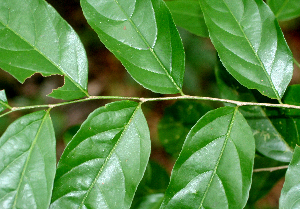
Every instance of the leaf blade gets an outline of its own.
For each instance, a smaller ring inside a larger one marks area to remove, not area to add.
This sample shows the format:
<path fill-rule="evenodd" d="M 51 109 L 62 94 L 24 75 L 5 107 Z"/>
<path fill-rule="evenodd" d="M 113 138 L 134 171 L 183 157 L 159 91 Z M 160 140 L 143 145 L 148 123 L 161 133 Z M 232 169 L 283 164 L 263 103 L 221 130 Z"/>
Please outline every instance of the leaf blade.
<path fill-rule="evenodd" d="M 300 205 L 300 197 L 299 193 L 300 181 L 299 174 L 300 166 L 299 168 L 300 156 L 300 149 L 298 145 L 297 147 L 296 145 L 294 154 L 291 162 L 286 173 L 285 182 L 282 189 L 281 194 L 279 201 L 279 209 L 298 208 Z"/>
<path fill-rule="evenodd" d="M 248 88 L 257 89 L 262 94 L 280 101 L 283 95 L 285 90 L 291 79 L 293 71 L 293 61 L 292 54 L 284 38 L 281 30 L 272 12 L 266 4 L 261 0 L 249 0 L 243 1 L 239 0 L 231 1 L 224 0 L 220 1 L 213 1 L 199 0 L 210 34 L 210 37 L 218 53 L 223 64 L 226 68 L 240 83 Z"/>
<path fill-rule="evenodd" d="M 293 149 L 287 142 L 284 137 L 276 128 L 264 109 L 258 106 L 250 106 L 248 107 L 240 107 L 239 109 L 247 121 L 252 130 L 255 139 L 256 145 L 256 150 L 262 154 L 270 158 L 283 162 L 290 162 L 293 154 Z M 257 102 L 252 92 L 248 89 L 237 82 L 226 70 L 222 64 L 219 61 L 215 68 L 216 78 L 220 93 L 221 98 L 225 99 L 229 99 L 238 101 Z"/>
<path fill-rule="evenodd" d="M 181 0 L 178 0 L 174 1 L 167 1 L 165 2 L 170 10 L 172 14 L 175 24 L 183 28 L 196 35 L 203 37 L 209 37 L 208 30 L 204 20 L 203 14 L 200 6 L 197 0 L 191 0 L 187 1 Z"/>
<path fill-rule="evenodd" d="M 255 150 L 254 140 L 250 128 L 243 117 L 236 108 L 230 107 L 224 107 L 209 112 L 201 118 L 191 130 L 186 140 L 181 153 L 173 169 L 169 186 L 166 192 L 164 201 L 161 208 L 182 208 L 186 207 L 191 208 L 242 208 L 245 206 L 250 188 Z M 245 136 L 242 141 L 239 137 L 240 130 L 246 131 L 241 135 Z"/>
<path fill-rule="evenodd" d="M 55 172 L 56 163 L 55 146 L 55 141 L 54 131 L 50 117 L 48 112 L 40 111 L 21 117 L 10 125 L 0 139 L 1 158 L 0 169 L 0 204 L 2 208 L 48 208 L 50 202 Z"/>
<path fill-rule="evenodd" d="M 100 39 L 104 44 L 122 63 L 134 79 L 139 83 L 152 91 L 160 93 L 182 93 L 182 86 L 184 70 L 184 55 L 183 46 L 177 30 L 174 24 L 170 13 L 164 2 L 160 0 L 154 0 L 138 1 L 132 0 L 128 1 L 120 0 L 101 2 L 94 0 L 81 0 L 81 5 L 85 16 L 88 22 L 97 33 Z M 106 9 L 109 7 L 111 10 Z"/>
<path fill-rule="evenodd" d="M 133 102 L 123 101 L 111 103 L 94 111 L 82 125 L 80 129 L 66 148 L 59 162 L 56 176 L 54 186 L 51 208 L 63 208 L 67 207 L 80 208 L 90 207 L 95 208 L 129 208 L 135 191 L 139 182 L 144 174 L 150 153 L 150 143 L 149 132 L 146 121 L 140 108 L 140 104 Z M 78 181 L 78 185 L 73 183 Z M 85 150 L 89 150 L 88 154 Z"/>
<path fill-rule="evenodd" d="M 8 108 L 10 109 L 11 108 L 8 104 L 5 92 L 5 90 L 1 90 L 0 93 L 0 112 L 1 112 Z"/>
<path fill-rule="evenodd" d="M 296 0 L 275 0 L 277 1 L 271 0 L 266 1 L 274 13 L 277 19 L 281 21 L 288 20 L 299 17 L 300 15 L 300 9 L 299 2 Z"/>
<path fill-rule="evenodd" d="M 55 90 L 49 96 L 61 99 L 75 99 L 88 96 L 87 89 L 87 60 L 83 46 L 74 30 L 68 25 L 50 5 L 43 0 L 31 0 L 28 2 L 22 2 L 15 0 L 10 1 L 1 1 L 0 29 L 0 52 L 1 58 L 0 63 L 0 67 L 15 77 L 19 82 L 23 82 L 35 73 L 40 73 L 45 76 L 56 74 L 64 75 L 66 83 L 63 87 Z M 66 89 L 71 90 L 74 95 L 70 96 L 63 93 Z"/>

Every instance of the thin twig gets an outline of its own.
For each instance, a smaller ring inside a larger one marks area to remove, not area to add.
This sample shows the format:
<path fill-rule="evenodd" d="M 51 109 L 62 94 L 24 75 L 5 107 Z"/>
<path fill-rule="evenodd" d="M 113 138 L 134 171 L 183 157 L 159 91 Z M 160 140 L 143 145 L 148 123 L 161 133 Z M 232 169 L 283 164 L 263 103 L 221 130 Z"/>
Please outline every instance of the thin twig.
<path fill-rule="evenodd" d="M 282 166 L 274 167 L 264 168 L 254 169 L 253 172 L 267 172 L 265 171 L 272 172 L 278 170 L 287 169 L 288 167 L 288 165 L 284 165 L 286 166 Z"/>
<path fill-rule="evenodd" d="M 38 108 L 52 108 L 70 104 L 94 100 L 112 99 L 110 100 L 134 100 L 139 101 L 143 103 L 148 102 L 158 101 L 175 100 L 181 100 L 185 99 L 194 100 L 213 101 L 227 103 L 234 104 L 237 106 L 255 106 L 274 107 L 278 108 L 299 109 L 300 111 L 300 106 L 295 105 L 283 104 L 261 103 L 249 102 L 245 102 L 233 100 L 223 99 L 210 97 L 206 97 L 194 96 L 185 95 L 183 96 L 166 97 L 148 98 L 131 97 L 113 96 L 91 96 L 87 98 L 71 101 L 54 104 L 37 105 L 20 107 L 12 107 L 10 111 L 7 112 L 0 115 L 0 117 L 2 117 L 13 112 L 22 110 Z"/>

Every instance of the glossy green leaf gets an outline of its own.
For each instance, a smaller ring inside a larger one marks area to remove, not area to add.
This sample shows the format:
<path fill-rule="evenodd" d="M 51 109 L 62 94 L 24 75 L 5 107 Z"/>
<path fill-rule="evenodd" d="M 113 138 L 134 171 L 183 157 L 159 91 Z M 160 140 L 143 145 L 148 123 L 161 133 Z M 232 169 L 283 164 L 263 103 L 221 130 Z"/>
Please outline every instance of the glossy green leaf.
<path fill-rule="evenodd" d="M 167 152 L 176 158 L 178 157 L 183 145 L 185 139 L 187 135 L 190 130 L 203 115 L 212 109 L 206 106 L 194 101 L 190 101 L 182 100 L 183 101 L 178 101 L 173 105 L 165 109 L 163 118 L 161 120 L 158 125 L 158 133 L 159 139 L 161 143 Z"/>
<path fill-rule="evenodd" d="M 266 156 L 273 159 L 284 162 L 290 162 L 292 157 L 293 151 L 292 147 L 286 142 L 285 138 L 281 134 L 276 128 L 266 113 L 264 109 L 258 106 L 245 106 L 239 108 L 240 111 L 246 119 L 253 132 L 255 138 L 256 146 L 257 151 Z M 252 92 L 248 89 L 237 82 L 225 69 L 220 62 L 216 67 L 216 76 L 221 98 L 234 100 L 239 101 L 253 102 L 257 102 Z"/>
<path fill-rule="evenodd" d="M 282 209 L 291 209 L 300 208 L 300 174 L 299 176 L 300 168 L 300 147 L 296 146 L 294 154 L 291 162 L 289 166 L 285 177 L 285 181 L 281 194 L 279 202 L 279 208 Z"/>
<path fill-rule="evenodd" d="M 25 79 L 31 76 L 35 73 L 40 73 L 44 76 L 49 76 L 55 74 L 65 75 L 65 86 L 53 91 L 49 96 L 56 98 L 68 100 L 80 98 L 88 95 L 87 90 L 87 59 L 83 46 L 74 30 L 68 25 L 50 5 L 43 0 L 30 0 L 26 1 L 14 0 L 2 0 L 0 3 L 0 67 L 15 77 L 18 81 L 23 83 Z"/>
<path fill-rule="evenodd" d="M 191 130 L 187 137 L 179 157 L 173 169 L 169 186 L 165 194 L 165 198 L 161 208 L 206 208 L 223 209 L 228 208 L 232 209 L 237 208 L 239 209 L 244 207 L 247 201 L 250 189 L 255 151 L 255 142 L 250 128 L 238 109 L 233 107 L 224 107 L 209 112 L 201 118 Z"/>
<path fill-rule="evenodd" d="M 166 1 L 166 3 L 172 14 L 172 16 L 176 25 L 181 27 L 187 30 L 192 33 L 202 37 L 208 37 L 208 30 L 204 20 L 204 17 L 199 4 L 198 0 L 176 0 L 172 1 Z"/>
<path fill-rule="evenodd" d="M 150 153 L 150 139 L 148 127 L 139 103 L 127 101 L 116 102 L 111 103 L 92 112 L 68 145 L 65 150 L 58 164 L 55 180 L 53 192 L 51 208 L 94 208 L 125 209 L 130 207 L 136 189 L 143 175 L 147 165 Z"/>
<path fill-rule="evenodd" d="M 164 93 L 177 93 L 182 92 L 182 87 L 184 72 L 184 52 L 182 43 L 168 8 L 162 0 L 145 0 L 141 1 L 131 0 L 108 0 L 104 1 L 92 0 L 81 0 L 81 5 L 85 16 L 88 22 L 97 33 L 100 39 L 111 52 L 120 60 L 127 70 L 136 81 L 145 87 L 155 92 Z"/>
<path fill-rule="evenodd" d="M 8 104 L 5 92 L 5 90 L 1 90 L 0 93 L 0 112 L 4 111 L 6 109 L 11 107 L 8 105 Z"/>
<path fill-rule="evenodd" d="M 299 0 L 268 0 L 267 2 L 270 7 L 278 20 L 289 20 L 300 16 L 300 5 Z"/>
<path fill-rule="evenodd" d="M 132 209 L 159 209 L 164 197 L 164 194 L 162 193 L 157 193 L 155 194 L 150 194 L 143 197 L 140 201 L 138 205 L 131 208 Z"/>
<path fill-rule="evenodd" d="M 274 15 L 268 6 L 261 0 L 199 0 L 209 31 L 211 40 L 217 50 L 222 62 L 228 71 L 243 85 L 251 89 L 257 89 L 262 94 L 275 99 L 280 100 L 284 93 L 291 79 L 293 72 L 293 59 L 292 54 L 283 36 L 282 32 Z"/>
<path fill-rule="evenodd" d="M 49 208 L 50 201 L 51 197 L 56 166 L 56 151 L 54 130 L 52 124 L 49 114 L 49 112 L 40 111 L 21 117 L 10 125 L 0 139 L 0 208 L 5 208 L 14 209 L 18 208 L 43 209 Z"/>

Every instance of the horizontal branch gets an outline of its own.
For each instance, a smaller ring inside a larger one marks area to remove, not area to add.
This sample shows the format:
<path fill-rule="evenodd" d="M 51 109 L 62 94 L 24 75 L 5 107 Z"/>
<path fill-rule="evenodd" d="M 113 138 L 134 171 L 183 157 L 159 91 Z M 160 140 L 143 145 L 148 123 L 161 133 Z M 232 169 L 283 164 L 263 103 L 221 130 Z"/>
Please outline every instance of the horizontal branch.
<path fill-rule="evenodd" d="M 286 166 L 271 167 L 267 168 L 262 168 L 254 169 L 253 172 L 267 172 L 265 171 L 272 172 L 278 170 L 287 169 L 288 167 L 288 165 L 284 165 Z"/>
<path fill-rule="evenodd" d="M 173 100 L 194 100 L 213 101 L 227 103 L 234 104 L 238 106 L 256 106 L 273 107 L 278 108 L 299 109 L 300 111 L 300 106 L 295 105 L 283 104 L 261 103 L 249 102 L 245 102 L 233 100 L 223 99 L 210 97 L 206 97 L 194 96 L 185 95 L 183 96 L 164 97 L 150 98 L 129 97 L 115 96 L 91 96 L 87 98 L 71 101 L 54 104 L 37 105 L 20 107 L 14 107 L 10 108 L 10 111 L 8 111 L 0 115 L 0 117 L 2 117 L 6 115 L 16 111 L 32 109 L 39 108 L 53 108 L 65 105 L 77 103 L 94 100 L 101 100 L 105 99 L 110 100 L 134 100 L 139 101 L 143 103 L 148 102 L 160 101 Z"/>

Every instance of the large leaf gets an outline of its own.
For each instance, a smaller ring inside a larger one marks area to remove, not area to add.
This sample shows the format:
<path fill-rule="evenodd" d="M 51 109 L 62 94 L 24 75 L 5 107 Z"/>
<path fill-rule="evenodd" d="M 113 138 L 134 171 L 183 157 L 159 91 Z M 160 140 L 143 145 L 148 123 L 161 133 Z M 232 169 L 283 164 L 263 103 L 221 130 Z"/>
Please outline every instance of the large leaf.
<path fill-rule="evenodd" d="M 178 101 L 173 105 L 165 109 L 163 118 L 161 120 L 158 125 L 158 133 L 159 139 L 161 143 L 164 147 L 167 152 L 176 158 L 178 157 L 183 145 L 185 139 L 187 135 L 190 130 L 203 115 L 212 109 L 206 106 L 194 101 L 187 101 L 181 100 L 183 101 Z"/>
<path fill-rule="evenodd" d="M 296 146 L 292 161 L 291 162 L 289 166 L 285 177 L 285 181 L 281 194 L 279 202 L 279 208 L 282 209 L 291 209 L 300 208 L 300 174 L 299 176 L 300 168 L 300 147 Z"/>
<path fill-rule="evenodd" d="M 259 90 L 262 94 L 280 101 L 291 79 L 293 72 L 293 61 L 292 54 L 283 36 L 282 32 L 274 15 L 268 6 L 261 0 L 199 0 L 209 31 L 211 39 L 220 57 L 222 62 L 226 68 L 240 83 L 248 88 Z"/>
<path fill-rule="evenodd" d="M 272 120 L 268 116 L 265 110 L 258 106 L 245 106 L 239 108 L 240 111 L 246 119 L 249 125 L 252 129 L 255 138 L 256 144 L 256 148 L 259 152 L 268 157 L 279 161 L 286 162 L 290 162 L 292 157 L 293 151 L 292 147 L 286 142 L 285 138 L 276 128 Z M 252 92 L 248 89 L 237 82 L 225 69 L 219 61 L 215 69 L 218 87 L 219 87 L 220 93 L 221 98 L 239 101 L 257 102 Z M 231 105 L 226 103 L 225 105 Z"/>
<path fill-rule="evenodd" d="M 198 0 L 176 0 L 172 1 L 166 1 L 166 3 L 172 14 L 175 24 L 187 30 L 196 35 L 204 37 L 208 37 L 208 30 L 204 20 L 204 17 L 199 4 Z"/>
<path fill-rule="evenodd" d="M 51 97 L 68 100 L 80 98 L 88 95 L 87 90 L 87 59 L 83 46 L 74 30 L 68 25 L 50 5 L 43 0 L 29 0 L 25 1 L 17 0 L 2 0 L 0 3 L 0 68 L 8 72 L 15 77 L 18 81 L 23 82 L 35 73 L 40 73 L 45 76 L 56 74 L 65 75 L 65 84 L 63 87 L 53 91 L 50 95 Z"/>
<path fill-rule="evenodd" d="M 8 104 L 5 92 L 5 90 L 1 90 L 0 93 L 0 112 L 4 111 L 6 109 L 11 107 L 8 105 Z"/>
<path fill-rule="evenodd" d="M 163 0 L 108 0 L 104 1 L 94 0 L 81 0 L 81 5 L 85 16 L 88 22 L 97 33 L 104 44 L 122 63 L 134 79 L 143 86 L 155 92 L 164 93 L 177 93 L 182 92 L 181 87 L 182 87 L 184 71 L 184 53 L 182 43 L 169 11 Z"/>
<path fill-rule="evenodd" d="M 267 2 L 274 13 L 278 20 L 289 20 L 297 17 L 300 16 L 300 5 L 299 0 L 268 0 Z"/>
<path fill-rule="evenodd" d="M 48 112 L 40 111 L 21 117 L 10 125 L 0 139 L 0 208 L 18 208 L 45 209 L 49 208 L 56 166 L 55 141 L 54 129 Z"/>
<path fill-rule="evenodd" d="M 237 208 L 243 208 L 247 201 L 250 189 L 255 151 L 255 144 L 251 129 L 237 108 L 231 107 L 224 107 L 209 112 L 201 118 L 191 130 L 187 137 L 179 157 L 173 169 L 169 186 L 166 192 L 164 201 L 161 208 L 206 208 L 223 209 L 228 208 L 232 209 Z"/>
<path fill-rule="evenodd" d="M 92 112 L 72 140 L 66 148 L 58 164 L 53 193 L 51 208 L 94 208 L 125 209 L 130 207 L 136 189 L 145 171 L 150 153 L 150 139 L 148 126 L 141 109 L 140 104 L 128 101 L 113 102 Z"/>

